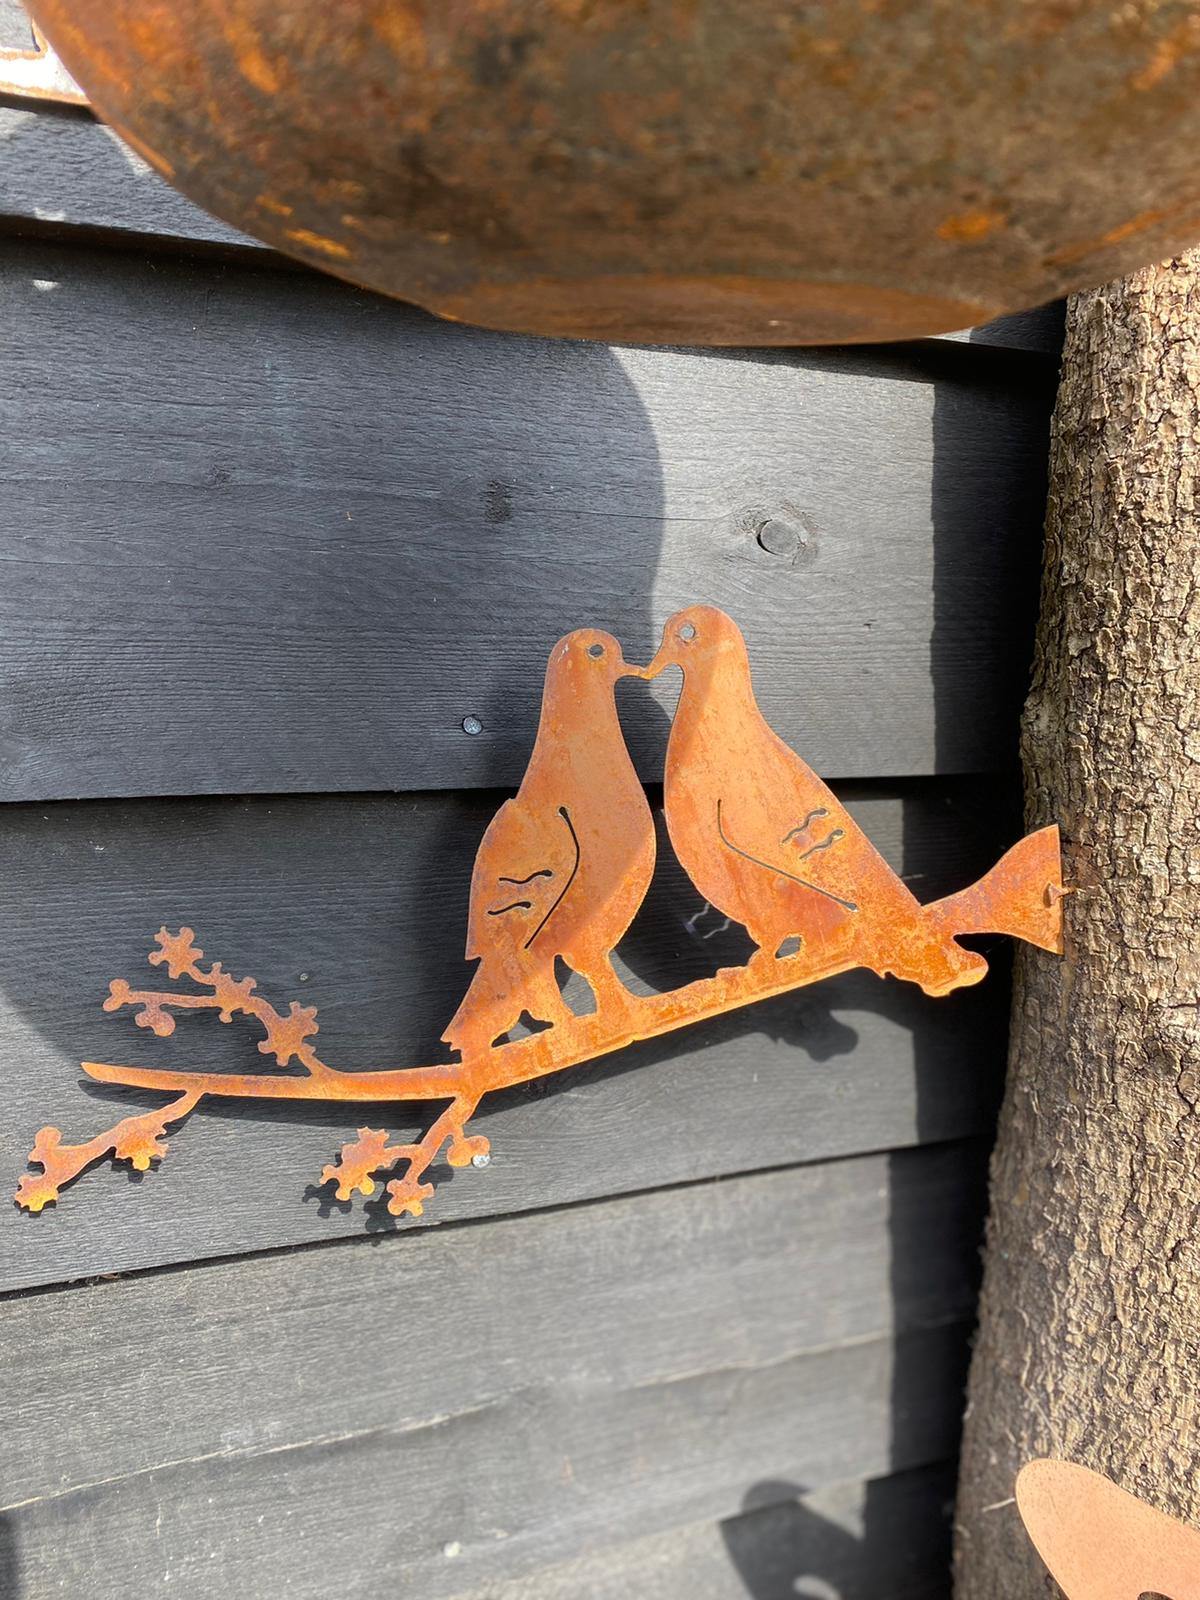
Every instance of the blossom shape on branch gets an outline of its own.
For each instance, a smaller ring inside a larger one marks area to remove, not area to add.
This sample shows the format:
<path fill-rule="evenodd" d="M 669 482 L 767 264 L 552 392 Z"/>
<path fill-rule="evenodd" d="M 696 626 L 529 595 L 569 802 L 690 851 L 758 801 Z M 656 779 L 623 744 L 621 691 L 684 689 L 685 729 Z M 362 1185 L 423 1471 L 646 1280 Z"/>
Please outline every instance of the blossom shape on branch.
<path fill-rule="evenodd" d="M 411 1173 L 402 1178 L 391 1181 L 386 1187 L 390 1197 L 387 1208 L 392 1215 L 398 1216 L 408 1213 L 415 1217 L 422 1216 L 424 1208 L 424 1201 L 432 1196 L 435 1192 L 433 1184 L 420 1181 L 416 1176 Z"/>
<path fill-rule="evenodd" d="M 374 1193 L 376 1185 L 371 1175 L 378 1170 L 392 1166 L 402 1157 L 410 1153 L 405 1147 L 388 1147 L 388 1132 L 363 1127 L 358 1129 L 358 1141 L 342 1146 L 335 1164 L 325 1166 L 322 1172 L 322 1182 L 332 1182 L 337 1185 L 336 1192 L 338 1200 L 347 1201 L 358 1191 L 367 1197 Z"/>
<path fill-rule="evenodd" d="M 261 1054 L 274 1054 L 278 1065 L 286 1066 L 294 1055 L 301 1055 L 306 1040 L 319 1032 L 316 1007 L 302 1007 L 292 1000 L 287 1016 L 274 1015 L 263 1020 L 267 1037 L 257 1046 Z"/>
<path fill-rule="evenodd" d="M 127 1005 L 136 1005 L 140 1008 L 135 1012 L 134 1019 L 137 1026 L 150 1029 L 159 1037 L 167 1037 L 175 1031 L 175 1019 L 164 1009 L 163 1002 L 165 997 L 145 994 L 131 989 L 130 985 L 122 978 L 111 981 L 108 995 L 102 1004 L 102 1009 L 108 1012 L 116 1011 Z"/>
<path fill-rule="evenodd" d="M 168 1147 L 163 1136 L 168 1124 L 183 1119 L 201 1099 L 201 1092 L 189 1090 L 159 1109 L 123 1119 L 91 1140 L 75 1145 L 63 1144 L 61 1130 L 53 1126 L 43 1127 L 36 1136 L 29 1162 L 42 1168 L 42 1172 L 22 1174 L 14 1197 L 19 1207 L 35 1213 L 58 1199 L 61 1188 L 102 1156 L 111 1152 L 115 1159 L 128 1161 L 135 1170 L 146 1172 L 152 1163 L 166 1154 Z"/>
<path fill-rule="evenodd" d="M 61 1184 L 75 1174 L 66 1170 L 68 1163 L 59 1159 L 57 1153 L 62 1136 L 58 1127 L 46 1126 L 38 1131 L 28 1163 L 40 1165 L 43 1171 L 25 1173 L 19 1179 L 15 1195 L 16 1204 L 32 1213 L 39 1213 L 47 1204 L 57 1200 Z"/>
<path fill-rule="evenodd" d="M 164 1129 L 158 1120 L 149 1121 L 145 1118 L 135 1118 L 119 1125 L 114 1129 L 113 1154 L 116 1159 L 127 1160 L 134 1169 L 141 1172 L 149 1171 L 152 1161 L 159 1160 L 167 1153 L 168 1145 L 163 1137 Z"/>
<path fill-rule="evenodd" d="M 194 968 L 203 955 L 203 950 L 194 945 L 194 930 L 189 927 L 182 927 L 178 934 L 171 934 L 164 925 L 155 936 L 160 949 L 148 955 L 149 963 L 157 966 L 165 963 L 170 977 L 175 980 L 186 974 L 195 975 Z"/>
<path fill-rule="evenodd" d="M 238 981 L 225 972 L 220 962 L 214 962 L 210 970 L 209 979 L 213 988 L 215 1000 L 219 1009 L 219 1020 L 225 1023 L 232 1021 L 234 1014 L 240 1011 L 250 1012 L 253 993 L 257 986 L 255 979 L 249 977 Z"/>

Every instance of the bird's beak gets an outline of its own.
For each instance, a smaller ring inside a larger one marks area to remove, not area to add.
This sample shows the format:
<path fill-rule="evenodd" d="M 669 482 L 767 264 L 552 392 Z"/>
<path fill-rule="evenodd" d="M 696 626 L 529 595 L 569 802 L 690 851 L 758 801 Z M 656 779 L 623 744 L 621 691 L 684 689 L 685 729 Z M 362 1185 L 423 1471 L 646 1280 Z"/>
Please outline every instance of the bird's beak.
<path fill-rule="evenodd" d="M 652 680 L 667 666 L 672 664 L 672 657 L 665 640 L 651 661 L 645 668 L 635 669 L 638 676 L 645 680 Z"/>
<path fill-rule="evenodd" d="M 644 678 L 644 669 L 627 661 L 621 653 L 617 659 L 617 669 L 615 675 L 616 679 L 631 677 Z"/>
<path fill-rule="evenodd" d="M 642 680 L 646 680 L 654 675 L 649 667 L 642 667 L 626 661 L 622 658 L 620 676 L 634 677 Z"/>

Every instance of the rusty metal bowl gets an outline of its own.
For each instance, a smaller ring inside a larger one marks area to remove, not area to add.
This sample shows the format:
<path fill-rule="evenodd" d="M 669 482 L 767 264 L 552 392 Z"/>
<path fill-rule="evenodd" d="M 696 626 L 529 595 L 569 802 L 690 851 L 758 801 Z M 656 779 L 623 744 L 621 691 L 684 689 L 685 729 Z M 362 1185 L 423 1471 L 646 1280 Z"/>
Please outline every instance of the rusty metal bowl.
<path fill-rule="evenodd" d="M 175 185 L 213 213 L 307 263 L 462 321 L 545 334 L 656 342 L 787 344 L 904 338 L 967 325 L 1171 255 L 1200 235 L 1200 6 L 1152 0 L 1121 6 L 1089 0 L 850 0 L 824 4 L 762 0 L 57 0 L 33 0 L 33 14 L 100 114 Z"/>

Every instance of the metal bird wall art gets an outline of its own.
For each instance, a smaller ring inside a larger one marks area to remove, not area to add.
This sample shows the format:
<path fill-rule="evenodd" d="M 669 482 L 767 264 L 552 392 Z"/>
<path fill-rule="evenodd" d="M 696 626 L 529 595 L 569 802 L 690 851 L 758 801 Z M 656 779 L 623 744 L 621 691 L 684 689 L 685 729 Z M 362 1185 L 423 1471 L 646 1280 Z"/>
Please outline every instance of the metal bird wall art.
<path fill-rule="evenodd" d="M 480 965 L 443 1037 L 466 1061 L 484 1053 L 526 1013 L 538 1021 L 569 1027 L 574 1018 L 561 995 L 554 966 L 558 957 L 588 981 L 599 1005 L 614 1023 L 633 997 L 613 972 L 610 956 L 645 898 L 656 862 L 653 817 L 624 741 L 616 709 L 615 684 L 621 676 L 642 674 L 625 663 L 618 642 L 606 633 L 577 629 L 551 650 L 534 750 L 517 795 L 501 807 L 483 837 L 472 875 L 466 956 Z"/>
<path fill-rule="evenodd" d="M 478 966 L 443 1036 L 459 1060 L 368 1072 L 337 1070 L 316 1055 L 317 1013 L 293 1001 L 284 1013 L 203 953 L 190 928 L 160 929 L 149 961 L 187 989 L 149 989 L 114 980 L 104 1010 L 133 1009 L 135 1023 L 162 1038 L 174 1031 L 176 1012 L 212 1009 L 224 1023 L 246 1016 L 263 1029 L 258 1051 L 289 1072 L 211 1073 L 83 1062 L 92 1079 L 170 1095 L 158 1109 L 129 1117 L 87 1142 L 65 1145 L 57 1127 L 40 1130 L 15 1196 L 18 1205 L 39 1212 L 86 1168 L 108 1154 L 143 1171 L 166 1152 L 165 1131 L 211 1097 L 388 1103 L 428 1101 L 445 1104 L 418 1143 L 392 1145 L 385 1131 L 364 1127 L 322 1174 L 341 1200 L 374 1193 L 377 1175 L 390 1172 L 388 1211 L 419 1216 L 433 1189 L 427 1170 L 444 1149 L 450 1166 L 487 1165 L 490 1143 L 466 1127 L 482 1097 L 856 967 L 902 978 L 939 997 L 984 977 L 987 961 L 957 943 L 960 934 L 1005 933 L 1061 954 L 1063 890 L 1058 828 L 1047 826 L 1021 840 L 976 885 L 922 906 L 886 863 L 834 795 L 765 722 L 754 699 L 745 641 L 733 620 L 712 606 L 694 606 L 668 620 L 656 658 L 645 668 L 627 664 L 615 638 L 590 628 L 569 633 L 551 651 L 536 742 L 521 788 L 496 814 L 479 846 L 471 883 L 466 953 Z M 622 983 L 609 958 L 647 895 L 656 857 L 652 816 L 623 739 L 614 691 L 622 676 L 653 678 L 670 664 L 683 668 L 683 687 L 669 737 L 664 807 L 673 850 L 706 901 L 746 927 L 757 948 L 747 962 L 665 992 L 637 996 Z M 579 1015 L 564 1001 L 556 972 L 561 963 L 587 980 L 595 1009 Z M 546 1024 L 539 1032 L 509 1038 L 522 1017 Z"/>
<path fill-rule="evenodd" d="M 1059 1460 L 1039 1459 L 1024 1465 L 1016 1481 L 1016 1501 L 1026 1531 L 1053 1578 L 1069 1600 L 1200 1600 L 1200 1530 L 1182 1523 L 1117 1486 L 1107 1478 L 1079 1465 Z"/>

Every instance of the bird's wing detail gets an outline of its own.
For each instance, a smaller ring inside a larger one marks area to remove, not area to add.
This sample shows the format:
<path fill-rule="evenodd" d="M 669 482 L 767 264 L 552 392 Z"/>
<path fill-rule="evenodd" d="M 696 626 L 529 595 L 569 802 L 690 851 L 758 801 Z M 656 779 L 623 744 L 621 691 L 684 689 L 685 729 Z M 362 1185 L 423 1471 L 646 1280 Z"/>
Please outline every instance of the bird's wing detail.
<path fill-rule="evenodd" d="M 469 960 L 484 955 L 498 943 L 524 947 L 541 928 L 565 892 L 577 858 L 570 832 L 555 811 L 527 805 L 518 798 L 504 803 L 489 826 L 477 855 L 472 881 L 466 953 Z"/>
<path fill-rule="evenodd" d="M 779 875 L 836 903 L 849 912 L 857 912 L 858 906 L 856 902 L 825 888 L 785 866 L 779 861 L 765 859 L 741 847 L 730 831 L 722 800 L 718 798 L 716 805 L 717 830 L 723 844 L 742 858 Z M 819 848 L 834 847 L 839 841 L 832 834 L 844 837 L 844 830 L 836 829 L 821 844 Z M 784 839 L 792 839 L 799 830 L 794 828 Z M 809 856 L 813 853 L 810 849 L 804 853 Z"/>

